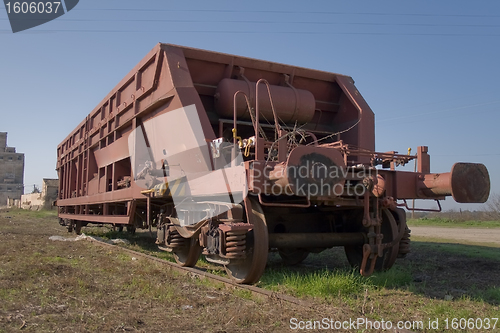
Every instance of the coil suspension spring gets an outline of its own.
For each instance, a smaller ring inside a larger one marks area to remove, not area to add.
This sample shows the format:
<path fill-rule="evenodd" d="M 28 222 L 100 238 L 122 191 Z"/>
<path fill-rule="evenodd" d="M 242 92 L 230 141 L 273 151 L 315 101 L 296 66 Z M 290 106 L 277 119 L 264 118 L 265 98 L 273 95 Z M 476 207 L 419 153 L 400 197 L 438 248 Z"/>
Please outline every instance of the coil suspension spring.
<path fill-rule="evenodd" d="M 247 230 L 231 230 L 225 232 L 225 242 L 226 258 L 241 258 L 245 256 L 246 242 L 246 236 Z"/>
<path fill-rule="evenodd" d="M 172 248 L 176 248 L 181 247 L 187 245 L 187 239 L 181 236 L 178 232 L 174 227 L 169 227 L 168 230 L 167 238 L 167 242 L 168 246 Z"/>

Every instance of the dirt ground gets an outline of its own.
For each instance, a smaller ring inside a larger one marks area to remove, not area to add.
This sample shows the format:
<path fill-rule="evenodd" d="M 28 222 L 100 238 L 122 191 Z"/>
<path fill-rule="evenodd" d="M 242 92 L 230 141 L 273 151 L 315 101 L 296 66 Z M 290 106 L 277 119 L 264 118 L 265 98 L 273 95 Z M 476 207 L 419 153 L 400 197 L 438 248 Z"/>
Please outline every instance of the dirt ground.
<path fill-rule="evenodd" d="M 334 306 L 309 308 L 249 294 L 192 276 L 185 276 L 156 263 L 121 252 L 118 248 L 109 250 L 86 241 L 70 242 L 53 241 L 48 238 L 54 235 L 69 236 L 54 217 L 35 219 L 0 212 L 0 332 L 221 332 L 274 332 L 289 331 L 290 318 L 323 318 L 326 314 L 340 319 L 357 318 L 358 314 Z"/>
<path fill-rule="evenodd" d="M 310 306 L 301 306 L 250 294 L 193 276 L 180 274 L 157 263 L 133 256 L 118 249 L 106 249 L 86 241 L 74 242 L 51 241 L 48 237 L 56 235 L 68 237 L 66 230 L 58 225 L 55 217 L 34 217 L 30 215 L 0 211 L 0 332 L 248 332 L 291 332 L 289 319 L 318 320 L 325 318 L 347 320 L 365 315 L 372 319 L 392 317 L 396 319 L 426 318 L 437 311 L 442 318 L 455 308 L 463 309 L 468 316 L 478 317 L 485 313 L 496 313 L 500 310 L 496 296 L 479 303 L 461 297 L 499 287 L 500 266 L 496 255 L 498 248 L 492 249 L 495 258 L 470 257 L 461 254 L 440 251 L 444 244 L 415 242 L 413 250 L 406 259 L 398 260 L 396 266 L 411 273 L 409 286 L 387 287 L 353 296 L 348 300 L 333 297 L 328 300 L 308 299 Z M 301 265 L 289 269 L 306 274 L 323 269 L 343 269 L 348 266 L 342 248 L 336 248 L 311 256 Z M 269 259 L 267 271 L 280 271 L 282 264 L 275 254 Z M 446 229 L 446 239 L 464 232 L 470 240 L 471 229 Z M 437 238 L 435 228 L 423 227 L 430 231 L 433 238 Z M 421 235 L 419 228 L 413 228 L 412 235 Z M 453 296 L 453 304 L 446 300 Z"/>
<path fill-rule="evenodd" d="M 491 243 L 500 245 L 500 228 L 464 228 L 466 229 L 458 228 L 435 227 L 425 226 L 415 226 L 410 228 L 412 236 L 418 236 L 454 240 L 467 241 L 473 243 Z"/>

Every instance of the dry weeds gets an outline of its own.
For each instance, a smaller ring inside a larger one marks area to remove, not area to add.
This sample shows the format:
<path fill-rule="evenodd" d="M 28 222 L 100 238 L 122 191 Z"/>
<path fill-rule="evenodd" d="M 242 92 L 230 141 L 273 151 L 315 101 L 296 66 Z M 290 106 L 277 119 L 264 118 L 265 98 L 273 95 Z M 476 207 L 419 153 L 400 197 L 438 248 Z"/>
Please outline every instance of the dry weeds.
<path fill-rule="evenodd" d="M 136 260 L 117 249 L 108 250 L 85 241 L 75 242 L 60 242 L 48 240 L 50 236 L 57 235 L 68 236 L 64 228 L 58 226 L 56 217 L 32 218 L 5 211 L 0 213 L 0 332 L 24 331 L 29 332 L 271 332 L 288 331 L 290 317 L 313 318 L 318 317 L 316 309 L 306 309 L 278 301 L 253 297 L 238 297 L 237 293 L 222 286 L 180 274 L 152 261 L 140 258 Z M 340 314 L 347 318 L 350 314 Z"/>

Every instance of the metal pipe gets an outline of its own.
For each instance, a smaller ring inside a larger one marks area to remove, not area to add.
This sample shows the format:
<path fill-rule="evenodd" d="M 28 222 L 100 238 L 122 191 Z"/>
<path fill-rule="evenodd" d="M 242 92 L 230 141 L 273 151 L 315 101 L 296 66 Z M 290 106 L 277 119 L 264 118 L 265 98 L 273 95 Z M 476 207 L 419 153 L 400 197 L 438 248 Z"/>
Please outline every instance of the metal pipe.
<path fill-rule="evenodd" d="M 417 186 L 420 196 L 428 198 L 447 196 L 451 195 L 458 203 L 483 203 L 487 201 L 490 189 L 490 181 L 488 172 L 486 168 L 483 164 L 467 163 L 457 163 L 453 165 L 451 172 L 438 174 L 426 174 L 420 178 Z"/>
<path fill-rule="evenodd" d="M 271 93 L 270 86 L 267 80 L 263 79 L 259 79 L 256 84 L 256 106 L 259 102 L 258 97 L 258 87 L 260 83 L 264 83 L 266 85 L 268 93 L 274 120 L 275 122 L 276 132 L 279 138 L 279 136 L 281 136 L 279 123 L 275 108 L 274 107 L 273 101 Z"/>
<path fill-rule="evenodd" d="M 236 132 L 237 130 L 237 95 L 241 93 L 244 96 L 249 112 L 251 112 L 251 106 L 247 95 L 243 91 L 239 90 L 235 92 L 233 98 L 233 128 Z M 237 145 L 236 137 L 233 136 L 233 144 Z"/>
<path fill-rule="evenodd" d="M 251 112 L 251 108 L 250 103 L 248 97 L 243 91 L 239 90 L 234 93 L 233 102 L 233 130 L 232 128 L 233 136 L 233 142 L 231 164 L 234 168 L 236 161 L 236 148 L 239 143 L 238 144 L 238 139 L 241 140 L 241 137 L 238 136 L 237 131 L 237 96 L 240 92 L 244 96 L 249 112 Z"/>
<path fill-rule="evenodd" d="M 256 159 L 258 154 L 258 152 L 257 154 L 260 145 L 259 134 L 259 123 L 260 119 L 259 106 L 259 95 L 258 88 L 259 82 L 263 79 L 259 79 L 256 84 L 256 90 L 255 94 L 256 98 L 255 105 L 255 121 L 254 128 L 256 141 L 255 139 L 255 145 Z"/>
<path fill-rule="evenodd" d="M 269 244 L 270 248 L 310 248 L 325 247 L 327 248 L 335 246 L 357 245 L 361 245 L 365 243 L 367 238 L 366 234 L 362 233 L 271 233 L 269 236 Z"/>
<path fill-rule="evenodd" d="M 416 198 L 412 199 L 412 203 L 411 218 L 414 219 L 415 207 L 415 199 Z M 417 170 L 417 164 L 418 158 L 417 158 L 415 159 L 414 160 L 414 172 L 418 171 Z M 411 150 L 411 148 L 410 147 L 409 154 Z"/>
<path fill-rule="evenodd" d="M 255 87 L 256 91 L 255 93 L 256 99 L 255 104 L 256 102 L 256 110 L 255 133 L 256 140 L 255 145 L 255 150 L 257 153 L 259 142 L 259 131 L 258 133 L 259 125 L 259 119 L 260 115 L 259 106 L 259 85 L 260 83 L 264 83 L 266 85 L 268 92 L 272 111 L 274 120 L 275 122 L 276 132 L 279 138 L 280 134 L 281 136 L 280 129 L 278 119 L 274 107 L 272 98 L 269 84 L 267 80 L 260 78 L 256 83 Z"/>

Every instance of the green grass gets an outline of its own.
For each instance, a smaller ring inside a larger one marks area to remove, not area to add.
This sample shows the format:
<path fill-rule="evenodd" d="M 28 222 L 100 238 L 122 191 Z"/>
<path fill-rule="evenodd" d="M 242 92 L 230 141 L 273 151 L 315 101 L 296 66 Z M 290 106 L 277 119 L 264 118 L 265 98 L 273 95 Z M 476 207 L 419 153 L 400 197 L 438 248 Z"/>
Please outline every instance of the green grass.
<path fill-rule="evenodd" d="M 486 301 L 495 303 L 500 304 L 500 287 L 492 287 L 485 290 L 486 291 L 479 292 L 477 293 L 481 296 L 480 298 L 485 300 Z"/>
<path fill-rule="evenodd" d="M 412 242 L 434 243 L 445 244 L 460 244 L 464 245 L 481 247 L 494 248 L 500 248 L 500 244 L 496 243 L 486 242 L 473 242 L 465 240 L 449 239 L 433 237 L 416 236 L 412 236 Z"/>
<path fill-rule="evenodd" d="M 500 228 L 500 221 L 480 221 L 478 220 L 462 221 L 446 218 L 422 218 L 418 219 L 409 219 L 407 222 L 410 227 L 415 226 L 433 226 L 446 227 L 469 228 Z"/>
<path fill-rule="evenodd" d="M 415 252 L 418 252 L 420 248 L 424 247 L 428 250 L 431 250 L 437 252 L 442 252 L 454 255 L 465 256 L 471 258 L 481 258 L 500 261 L 500 250 L 497 243 L 492 246 L 488 246 L 483 243 L 479 245 L 475 244 L 459 244 L 457 240 L 450 240 L 451 243 L 446 243 L 441 239 L 433 239 L 421 237 L 411 237 L 415 238 L 412 243 Z"/>
<path fill-rule="evenodd" d="M 374 286 L 388 288 L 402 287 L 409 286 L 413 283 L 413 279 L 411 267 L 403 267 L 396 265 L 388 271 L 382 272 L 377 272 L 370 276 L 369 280 Z"/>
<path fill-rule="evenodd" d="M 57 217 L 57 209 L 49 210 L 44 210 L 44 209 L 36 211 L 13 208 L 9 209 L 0 211 L 0 216 L 4 217 L 21 216 L 28 218 L 52 218 Z"/>
<path fill-rule="evenodd" d="M 412 254 L 426 253 L 421 259 L 408 263 L 399 260 L 392 269 L 384 272 L 378 272 L 367 278 L 360 276 L 359 272 L 347 267 L 343 251 L 326 251 L 318 255 L 311 255 L 302 266 L 284 267 L 275 254 L 271 254 L 266 270 L 257 286 L 270 290 L 307 299 L 313 299 L 315 303 L 345 307 L 354 313 L 359 313 L 375 320 L 385 319 L 395 322 L 402 319 L 420 321 L 427 327 L 429 319 L 440 318 L 440 332 L 444 331 L 441 321 L 446 318 L 459 318 L 498 317 L 500 298 L 500 286 L 490 280 L 485 285 L 481 279 L 468 282 L 465 287 L 454 285 L 453 281 L 463 280 L 457 272 L 463 270 L 462 266 L 451 267 L 440 259 L 452 258 L 458 262 L 470 263 L 481 260 L 490 261 L 492 265 L 500 260 L 500 251 L 498 247 L 479 246 L 475 244 L 460 244 L 456 241 L 430 240 L 412 236 Z M 125 238 L 130 240 L 132 244 L 125 247 L 168 259 L 173 261 L 172 255 L 158 250 L 151 239 L 146 237 L 145 232 L 139 232 L 135 235 L 113 232 L 105 228 L 94 228 L 91 234 L 106 238 Z M 208 262 L 202 257 L 197 265 L 212 273 L 225 276 L 224 269 Z M 136 288 L 137 281 L 131 280 L 138 297 L 156 292 L 152 285 Z M 243 299 L 255 301 L 255 295 L 245 290 L 233 290 L 232 294 Z M 217 289 L 225 289 L 224 285 L 219 286 L 207 279 L 194 279 L 196 285 L 208 285 Z M 447 227 L 455 224 L 452 220 L 434 219 L 423 223 L 444 223 Z M 308 267 L 307 262 L 321 263 L 321 268 Z M 424 278 L 436 275 L 440 277 L 429 282 Z M 445 293 L 453 293 L 453 298 L 444 297 Z M 242 327 L 247 327 L 250 323 L 238 323 Z M 457 288 L 464 289 L 463 293 L 455 291 Z M 414 279 L 423 276 L 423 280 Z"/>
<path fill-rule="evenodd" d="M 352 295 L 363 291 L 367 284 L 365 280 L 357 273 L 353 271 L 333 271 L 327 270 L 315 271 L 304 274 L 297 272 L 284 271 L 279 271 L 271 272 L 263 277 L 263 284 L 266 284 L 268 288 L 288 292 L 296 296 L 307 296 L 318 297 L 327 299 L 340 294 L 345 295 Z"/>
<path fill-rule="evenodd" d="M 202 286 L 210 287 L 214 289 L 220 290 L 225 289 L 225 284 L 221 282 L 203 277 L 202 278 L 193 280 L 195 284 Z"/>
<path fill-rule="evenodd" d="M 242 289 L 234 289 L 233 294 L 234 295 L 241 298 L 249 300 L 252 300 L 253 298 L 253 294 L 250 290 Z"/>
<path fill-rule="evenodd" d="M 162 250 L 159 250 L 153 239 L 147 231 L 139 231 L 134 234 L 123 232 L 114 231 L 110 228 L 106 227 L 85 228 L 83 231 L 86 235 L 100 237 L 106 240 L 115 239 L 127 239 L 131 244 L 120 244 L 120 246 L 136 251 L 157 257 L 171 262 L 175 262 L 173 254 Z M 206 260 L 204 256 L 201 256 L 196 266 L 205 269 L 209 273 L 225 277 L 227 276 L 223 267 L 219 265 L 213 265 Z"/>
<path fill-rule="evenodd" d="M 349 298 L 356 297 L 361 294 L 366 290 L 377 290 L 383 288 L 405 287 L 410 285 L 413 280 L 410 269 L 396 267 L 388 271 L 376 273 L 367 278 L 361 276 L 358 270 L 354 269 L 338 269 L 330 270 L 326 269 L 309 271 L 305 272 L 301 271 L 291 271 L 287 269 L 267 269 L 258 286 L 275 291 L 288 293 L 298 297 L 315 297 L 327 300 L 331 300 L 337 297 Z"/>
<path fill-rule="evenodd" d="M 103 248 L 89 242 L 54 242 L 48 238 L 53 235 L 75 237 L 67 234 L 65 228 L 59 226 L 56 216 L 47 219 L 29 218 L 24 216 L 43 216 L 29 212 L 11 212 L 1 211 L 0 216 L 12 216 L 12 221 L 1 219 L 0 252 L 0 332 L 15 332 L 19 331 L 40 332 L 67 331 L 105 332 L 128 331 L 154 332 L 165 331 L 200 331 L 213 332 L 268 331 L 274 327 L 286 329 L 289 318 L 293 316 L 304 318 L 309 315 L 309 309 L 290 307 L 284 302 L 267 298 L 262 300 L 257 296 L 246 291 L 233 292 L 233 288 L 189 274 L 184 275 L 157 263 L 136 256 L 139 260 L 132 260 L 133 255 L 124 253 L 119 247 Z M 110 238 L 126 238 L 132 241 L 130 246 L 149 254 L 156 254 L 154 242 L 138 231 L 136 235 L 109 233 Z M 109 232 L 105 228 L 98 228 L 101 237 Z M 165 314 L 168 314 L 168 328 L 164 325 Z M 354 314 L 343 312 L 343 319 Z"/>

